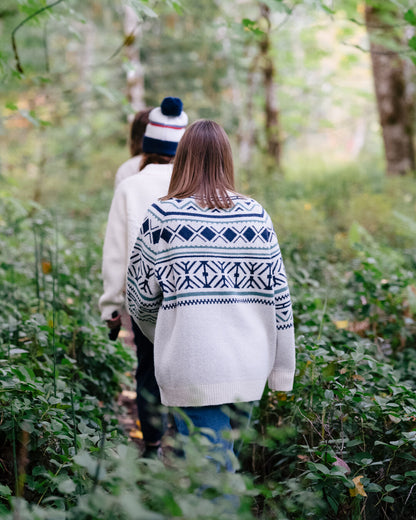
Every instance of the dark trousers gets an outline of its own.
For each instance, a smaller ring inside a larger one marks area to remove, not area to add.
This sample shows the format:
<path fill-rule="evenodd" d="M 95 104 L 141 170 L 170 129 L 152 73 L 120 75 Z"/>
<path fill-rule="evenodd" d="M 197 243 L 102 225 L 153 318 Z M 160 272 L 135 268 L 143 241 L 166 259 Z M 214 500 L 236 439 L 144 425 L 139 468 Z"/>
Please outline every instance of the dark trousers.
<path fill-rule="evenodd" d="M 163 425 L 161 409 L 160 391 L 155 378 L 154 355 L 154 351 L 153 344 L 145 337 L 136 323 L 132 320 L 132 325 L 137 352 L 138 364 L 136 372 L 136 381 L 137 385 L 136 390 L 137 394 L 136 403 L 144 441 L 147 443 L 155 443 L 161 440 L 163 433 Z"/>

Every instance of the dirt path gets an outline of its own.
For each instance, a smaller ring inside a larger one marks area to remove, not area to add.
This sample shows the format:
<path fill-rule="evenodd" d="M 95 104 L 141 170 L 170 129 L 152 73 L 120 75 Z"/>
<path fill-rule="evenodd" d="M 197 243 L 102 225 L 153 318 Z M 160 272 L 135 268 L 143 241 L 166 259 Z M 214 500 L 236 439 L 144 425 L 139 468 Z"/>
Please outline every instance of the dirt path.
<path fill-rule="evenodd" d="M 135 368 L 135 364 L 129 373 L 129 379 L 131 380 L 131 384 L 127 387 L 123 385 L 122 392 L 118 395 L 117 404 L 122 413 L 118 417 L 119 424 L 124 432 L 131 442 L 133 442 L 139 448 L 140 452 L 143 452 L 144 448 L 143 436 L 140 428 L 140 423 L 138 420 L 136 402 L 136 392 L 130 388 L 135 388 L 135 380 L 134 376 Z M 125 345 L 131 348 L 136 356 L 135 352 L 136 348 L 134 343 L 132 330 L 130 326 L 130 319 L 127 314 L 123 314 L 122 319 L 123 327 L 119 334 L 119 339 L 121 339 Z"/>

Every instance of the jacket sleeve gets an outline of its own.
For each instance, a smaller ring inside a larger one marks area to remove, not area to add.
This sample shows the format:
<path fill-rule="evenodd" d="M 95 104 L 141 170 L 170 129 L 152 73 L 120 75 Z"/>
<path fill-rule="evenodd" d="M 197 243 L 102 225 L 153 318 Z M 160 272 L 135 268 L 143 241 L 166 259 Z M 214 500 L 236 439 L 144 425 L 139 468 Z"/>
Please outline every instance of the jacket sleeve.
<path fill-rule="evenodd" d="M 147 212 L 142 225 L 131 255 L 127 273 L 127 291 L 126 296 L 128 312 L 139 326 L 145 336 L 153 343 L 158 312 L 162 301 L 162 292 L 156 274 L 157 246 L 160 230 L 157 225 L 153 225 L 149 212 Z"/>
<path fill-rule="evenodd" d="M 276 325 L 276 347 L 274 365 L 268 379 L 268 384 L 270 389 L 278 391 L 289 391 L 293 388 L 293 384 L 295 369 L 295 341 L 292 306 L 285 269 L 278 242 L 270 217 L 268 217 L 268 228 L 270 232 L 270 251 L 272 266 L 272 274 L 274 290 Z"/>
<path fill-rule="evenodd" d="M 103 293 L 99 300 L 99 306 L 102 320 L 106 320 L 110 319 L 113 311 L 121 312 L 124 306 L 125 296 L 125 283 L 128 260 L 127 214 L 125 196 L 123 190 L 117 189 L 114 194 L 108 218 L 103 249 L 102 269 L 103 285 Z"/>

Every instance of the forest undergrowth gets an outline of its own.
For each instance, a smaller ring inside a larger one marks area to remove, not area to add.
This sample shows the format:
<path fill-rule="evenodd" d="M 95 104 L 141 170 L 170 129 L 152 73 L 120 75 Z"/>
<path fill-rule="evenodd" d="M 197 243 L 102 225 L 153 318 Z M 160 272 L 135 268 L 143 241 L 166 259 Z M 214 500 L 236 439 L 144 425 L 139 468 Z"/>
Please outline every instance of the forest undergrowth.
<path fill-rule="evenodd" d="M 185 447 L 186 457 L 167 461 L 140 459 L 136 447 L 128 441 L 117 420 L 117 396 L 135 362 L 131 349 L 120 341 L 110 342 L 98 315 L 97 300 L 101 290 L 100 269 L 105 211 L 55 212 L 2 193 L 0 200 L 0 299 L 0 517 L 6 519 L 91 520 L 260 518 L 297 519 L 416 519 L 416 330 L 415 229 L 416 192 L 414 179 L 371 178 L 346 170 L 325 178 L 313 177 L 308 182 L 280 181 L 278 192 L 259 193 L 255 196 L 266 203 L 275 223 L 289 276 L 296 323 L 297 367 L 294 389 L 289 394 L 266 391 L 253 417 L 253 428 L 240 432 L 243 443 L 236 474 L 216 473 L 215 466 L 206 458 L 209 442 L 196 434 Z M 239 497 L 239 508 L 230 511 L 230 495 Z"/>

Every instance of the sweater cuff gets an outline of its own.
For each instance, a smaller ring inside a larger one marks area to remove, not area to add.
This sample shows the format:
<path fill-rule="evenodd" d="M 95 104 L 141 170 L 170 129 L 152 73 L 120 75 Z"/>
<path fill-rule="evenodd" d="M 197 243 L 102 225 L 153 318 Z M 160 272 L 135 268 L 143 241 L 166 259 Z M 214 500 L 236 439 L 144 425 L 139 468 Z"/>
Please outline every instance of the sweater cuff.
<path fill-rule="evenodd" d="M 271 390 L 278 391 L 282 391 L 286 392 L 291 391 L 293 387 L 294 375 L 294 371 L 278 369 L 279 370 L 273 370 L 270 374 L 268 378 L 268 385 Z"/>
<path fill-rule="evenodd" d="M 110 305 L 108 306 L 103 307 L 105 308 L 101 308 L 101 319 L 104 321 L 111 320 L 112 318 L 112 313 L 117 310 L 118 314 L 122 314 L 123 310 L 123 307 L 118 306 L 114 305 Z"/>

